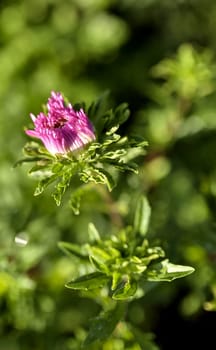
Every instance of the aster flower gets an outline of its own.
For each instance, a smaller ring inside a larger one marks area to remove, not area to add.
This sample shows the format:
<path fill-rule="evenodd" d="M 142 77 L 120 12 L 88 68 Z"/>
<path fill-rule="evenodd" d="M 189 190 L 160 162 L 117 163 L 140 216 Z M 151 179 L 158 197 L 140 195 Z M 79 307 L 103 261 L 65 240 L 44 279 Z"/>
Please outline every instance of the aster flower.
<path fill-rule="evenodd" d="M 47 107 L 48 111 L 47 115 L 41 112 L 36 116 L 30 114 L 32 120 L 35 126 L 34 130 L 27 130 L 25 131 L 27 135 L 40 139 L 48 151 L 52 154 L 66 154 L 83 148 L 87 144 L 95 139 L 94 128 L 82 108 L 78 111 L 74 110 L 71 104 L 66 105 L 63 96 L 58 92 L 51 92 L 51 96 L 48 100 Z"/>

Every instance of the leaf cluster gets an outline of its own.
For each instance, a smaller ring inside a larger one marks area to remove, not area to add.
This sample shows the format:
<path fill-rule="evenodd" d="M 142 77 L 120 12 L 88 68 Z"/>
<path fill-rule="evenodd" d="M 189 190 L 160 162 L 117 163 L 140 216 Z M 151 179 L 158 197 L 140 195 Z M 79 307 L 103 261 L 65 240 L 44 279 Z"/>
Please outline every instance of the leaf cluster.
<path fill-rule="evenodd" d="M 145 197 L 141 197 L 138 202 L 133 225 L 127 227 L 119 232 L 118 235 L 113 236 L 103 241 L 98 231 L 92 223 L 89 226 L 89 230 L 90 242 L 80 246 L 76 244 L 65 242 L 59 242 L 59 247 L 67 254 L 77 257 L 81 264 L 87 265 L 91 267 L 91 272 L 80 276 L 67 283 L 66 287 L 76 290 L 87 291 L 97 290 L 107 286 L 109 296 L 115 300 L 129 300 L 134 297 L 142 296 L 145 289 L 145 285 L 150 281 L 170 281 L 187 275 L 195 271 L 192 267 L 177 265 L 170 263 L 166 257 L 163 249 L 158 246 L 151 246 L 146 237 L 147 230 L 150 218 L 150 207 Z"/>
<path fill-rule="evenodd" d="M 137 173 L 138 169 L 137 165 L 133 161 L 134 158 L 144 153 L 144 147 L 148 143 L 138 137 L 131 137 L 123 136 L 117 132 L 122 124 L 128 119 L 130 112 L 126 103 L 121 104 L 115 109 L 105 110 L 107 95 L 106 93 L 90 106 L 86 112 L 89 117 L 94 122 L 96 137 L 96 141 L 88 145 L 83 149 L 76 152 L 53 156 L 47 152 L 45 148 L 34 142 L 27 143 L 24 149 L 25 157 L 17 162 L 16 165 L 30 162 L 35 164 L 30 168 L 29 173 L 39 181 L 34 194 L 37 195 L 41 194 L 49 184 L 54 184 L 54 190 L 52 195 L 57 205 L 60 205 L 62 197 L 66 190 L 70 185 L 72 181 L 77 182 L 89 183 L 102 184 L 106 185 L 110 192 L 116 184 L 115 176 L 117 171 L 131 171 Z M 81 105 L 75 105 L 75 108 L 80 108 Z M 75 202 L 72 206 L 76 206 Z"/>

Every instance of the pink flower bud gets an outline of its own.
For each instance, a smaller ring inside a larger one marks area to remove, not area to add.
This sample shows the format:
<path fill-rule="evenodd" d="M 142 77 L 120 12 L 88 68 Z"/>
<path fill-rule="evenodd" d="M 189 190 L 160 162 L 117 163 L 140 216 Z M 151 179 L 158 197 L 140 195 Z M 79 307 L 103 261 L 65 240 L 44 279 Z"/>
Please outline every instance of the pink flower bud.
<path fill-rule="evenodd" d="M 32 120 L 35 126 L 34 130 L 26 130 L 27 135 L 40 139 L 48 151 L 52 154 L 66 154 L 82 148 L 87 144 L 95 139 L 94 128 L 82 108 L 78 111 L 74 110 L 70 103 L 66 106 L 62 95 L 58 92 L 51 92 L 51 96 L 48 100 L 47 106 L 48 110 L 48 114 L 40 113 L 35 117 L 33 114 L 30 114 Z"/>

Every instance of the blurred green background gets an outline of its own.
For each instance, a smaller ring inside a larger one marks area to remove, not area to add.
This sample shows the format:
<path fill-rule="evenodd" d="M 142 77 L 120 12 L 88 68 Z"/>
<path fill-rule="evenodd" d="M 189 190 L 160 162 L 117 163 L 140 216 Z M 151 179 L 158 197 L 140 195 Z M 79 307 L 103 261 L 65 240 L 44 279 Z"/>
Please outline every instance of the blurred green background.
<path fill-rule="evenodd" d="M 152 207 L 150 238 L 163 246 L 173 262 L 195 266 L 196 272 L 192 275 L 176 282 L 159 284 L 143 298 L 131 303 L 128 315 L 128 322 L 132 321 L 141 332 L 155 332 L 157 345 L 164 350 L 189 348 L 191 344 L 198 349 L 203 349 L 214 337 L 216 301 L 216 234 L 215 230 L 216 190 L 216 58 L 215 28 L 216 24 L 216 4 L 214 0 L 21 0 L 2 0 L 0 6 L 0 191 L 0 349 L 5 350 L 71 350 L 79 348 L 88 328 L 88 320 L 97 314 L 99 307 L 96 302 L 83 298 L 65 288 L 64 284 L 77 274 L 75 262 L 64 256 L 57 246 L 58 240 L 86 242 L 88 221 L 92 221 L 103 235 L 114 232 L 124 223 L 130 223 L 138 193 L 147 193 Z M 141 134 L 149 143 L 147 155 L 139 160 L 140 176 L 128 174 L 122 178 L 110 198 L 102 193 L 91 193 L 84 201 L 80 216 L 74 216 L 65 199 L 60 209 L 56 207 L 48 191 L 39 197 L 33 197 L 35 182 L 26 175 L 27 167 L 13 169 L 13 165 L 22 155 L 22 147 L 28 139 L 24 132 L 24 127 L 32 125 L 28 113 L 38 114 L 52 90 L 62 91 L 72 103 L 84 101 L 88 104 L 107 89 L 111 91 L 112 105 L 128 101 L 132 114 L 122 133 Z M 103 350 L 122 349 L 141 350 L 137 345 L 125 345 L 120 339 L 114 343 L 107 343 Z M 156 349 L 147 344 L 145 350 Z"/>

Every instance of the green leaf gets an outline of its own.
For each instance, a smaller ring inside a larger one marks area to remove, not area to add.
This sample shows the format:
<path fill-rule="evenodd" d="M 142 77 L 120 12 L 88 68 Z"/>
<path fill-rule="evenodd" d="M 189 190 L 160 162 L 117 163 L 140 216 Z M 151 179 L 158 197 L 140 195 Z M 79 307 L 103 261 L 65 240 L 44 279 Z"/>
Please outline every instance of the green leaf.
<path fill-rule="evenodd" d="M 42 158 L 38 156 L 39 157 L 33 157 L 29 158 L 31 157 L 26 157 L 19 160 L 15 162 L 15 164 L 13 166 L 14 168 L 18 166 L 24 164 L 22 163 L 26 163 L 35 162 L 41 160 Z"/>
<path fill-rule="evenodd" d="M 94 272 L 80 277 L 67 283 L 65 286 L 68 288 L 76 290 L 83 290 L 88 291 L 86 290 L 91 290 L 103 287 L 108 281 L 109 279 L 105 274 L 98 272 Z"/>
<path fill-rule="evenodd" d="M 36 165 L 35 165 L 29 170 L 29 174 L 38 173 L 40 173 L 42 176 L 46 174 L 50 173 L 51 176 L 52 173 L 48 167 L 46 166 L 48 165 L 46 159 L 45 161 L 41 160 L 39 161 L 37 161 Z"/>
<path fill-rule="evenodd" d="M 129 117 L 130 115 L 130 111 L 128 107 L 128 103 L 123 103 L 119 105 L 115 110 L 115 119 L 119 124 L 120 125 L 124 123 Z"/>
<path fill-rule="evenodd" d="M 80 211 L 81 200 L 82 200 L 84 196 L 88 194 L 89 191 L 92 191 L 91 184 L 84 184 L 79 187 L 74 191 L 71 193 L 70 202 L 70 206 L 73 211 L 73 212 L 75 215 L 79 215 Z"/>
<path fill-rule="evenodd" d="M 125 305 L 122 303 L 120 303 L 116 305 L 115 309 L 112 309 L 102 313 L 102 314 L 91 321 L 91 325 L 90 328 L 89 333 L 83 345 L 88 349 L 89 345 L 98 340 L 102 341 L 110 337 L 120 320 L 123 318 L 125 310 Z"/>
<path fill-rule="evenodd" d="M 113 292 L 116 288 L 117 290 L 117 287 L 120 282 L 122 277 L 119 271 L 117 271 L 117 270 L 113 272 L 112 277 L 112 284 L 111 289 Z"/>
<path fill-rule="evenodd" d="M 144 236 L 147 232 L 149 224 L 151 212 L 151 208 L 146 197 L 142 196 L 139 200 L 137 204 L 134 221 L 134 227 L 135 231 L 139 233 Z"/>
<path fill-rule="evenodd" d="M 144 147 L 148 146 L 148 141 L 145 140 L 141 137 L 137 135 L 134 135 L 130 137 L 129 142 L 130 146 L 133 147 Z"/>
<path fill-rule="evenodd" d="M 100 171 L 103 175 L 105 180 L 105 184 L 106 184 L 109 191 L 111 192 L 112 190 L 116 185 L 115 181 L 109 172 L 104 169 L 100 168 Z"/>
<path fill-rule="evenodd" d="M 97 184 L 99 184 L 98 183 L 107 185 L 107 186 L 110 192 L 115 185 L 114 179 L 112 177 L 108 172 L 101 168 L 97 168 L 89 167 L 87 168 L 82 170 L 81 175 L 81 180 L 84 182 L 93 182 Z"/>
<path fill-rule="evenodd" d="M 105 149 L 109 146 L 118 142 L 121 138 L 121 136 L 117 134 L 115 134 L 105 137 L 104 141 L 103 142 L 102 146 L 103 150 L 105 147 Z"/>
<path fill-rule="evenodd" d="M 136 294 L 137 286 L 137 282 L 135 281 L 131 281 L 128 276 L 120 282 L 116 289 L 113 293 L 112 298 L 115 300 L 127 300 L 134 296 L 135 292 Z"/>
<path fill-rule="evenodd" d="M 195 270 L 193 267 L 181 265 L 178 265 L 170 263 L 168 259 L 166 259 L 161 262 L 153 265 L 148 269 L 147 274 L 147 280 L 150 281 L 172 281 L 178 278 L 184 277 L 194 272 Z"/>
<path fill-rule="evenodd" d="M 135 256 L 133 256 L 129 258 L 128 265 L 128 272 L 133 273 L 139 273 L 139 274 L 143 272 L 147 269 L 147 265 L 145 260 L 143 263 L 143 260 Z"/>
<path fill-rule="evenodd" d="M 26 155 L 30 158 L 34 157 L 38 157 L 41 159 L 54 159 L 54 156 L 49 153 L 46 149 L 46 148 L 42 146 L 38 143 L 34 142 L 28 142 L 24 147 L 23 151 L 25 155 Z"/>
<path fill-rule="evenodd" d="M 87 114 L 90 119 L 93 123 L 95 127 L 98 134 L 100 134 L 103 129 L 104 125 L 104 121 L 102 117 L 106 111 L 108 107 L 108 103 L 110 92 L 107 90 L 95 101 L 91 104 L 87 111 Z"/>
<path fill-rule="evenodd" d="M 79 215 L 80 213 L 81 197 L 82 196 L 78 193 L 74 192 L 75 193 L 72 193 L 70 200 L 70 206 L 74 214 L 75 215 Z"/>
<path fill-rule="evenodd" d="M 90 261 L 95 268 L 99 271 L 107 275 L 109 272 L 108 266 L 100 261 L 100 260 L 97 259 L 93 256 L 91 256 L 89 257 Z"/>
<path fill-rule="evenodd" d="M 52 167 L 52 171 L 53 173 L 57 173 L 61 172 L 64 166 L 62 163 L 58 162 L 59 163 L 54 163 L 54 165 Z"/>
<path fill-rule="evenodd" d="M 55 181 L 57 177 L 56 174 L 54 174 L 50 176 L 43 179 L 38 183 L 34 193 L 34 196 L 38 196 L 39 195 L 43 192 L 46 187 Z"/>
<path fill-rule="evenodd" d="M 93 223 L 89 223 L 88 227 L 88 231 L 90 242 L 95 243 L 95 242 L 99 242 L 101 240 L 100 235 L 98 231 Z"/>
<path fill-rule="evenodd" d="M 93 255 L 95 258 L 103 263 L 104 263 L 112 258 L 112 256 L 111 256 L 103 249 L 99 247 L 95 246 L 90 246 L 89 249 L 90 255 Z"/>
<path fill-rule="evenodd" d="M 62 197 L 64 194 L 67 188 L 70 184 L 71 178 L 73 175 L 73 171 L 71 174 L 70 172 L 70 168 L 69 171 L 65 171 L 61 179 L 55 187 L 55 190 L 53 194 L 52 195 L 55 201 L 57 206 L 59 206 L 61 203 Z"/>
<path fill-rule="evenodd" d="M 154 343 L 155 334 L 151 333 L 147 332 L 149 333 L 143 332 L 142 328 L 141 330 L 132 326 L 130 326 L 134 335 L 134 336 L 136 340 L 139 344 L 141 347 L 141 349 L 148 350 L 160 350 L 158 346 Z"/>
<path fill-rule="evenodd" d="M 102 159 L 121 159 L 121 157 L 125 156 L 127 152 L 126 149 L 118 149 L 114 151 L 107 152 L 101 157 L 99 158 Z"/>
<path fill-rule="evenodd" d="M 86 249 L 82 246 L 80 247 L 79 245 L 71 243 L 60 241 L 62 242 L 58 242 L 58 247 L 65 253 L 70 256 L 75 256 L 82 259 L 87 259 L 88 257 L 88 255 Z"/>

